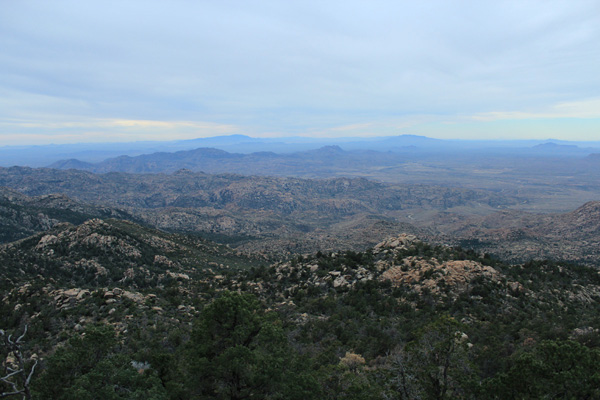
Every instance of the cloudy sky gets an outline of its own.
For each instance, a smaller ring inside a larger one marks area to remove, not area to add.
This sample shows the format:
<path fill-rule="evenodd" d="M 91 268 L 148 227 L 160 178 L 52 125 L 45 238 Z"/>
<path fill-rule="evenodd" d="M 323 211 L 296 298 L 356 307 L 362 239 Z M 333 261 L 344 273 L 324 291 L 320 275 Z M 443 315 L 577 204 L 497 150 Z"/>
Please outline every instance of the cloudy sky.
<path fill-rule="evenodd" d="M 167 140 L 243 133 L 254 137 L 303 136 L 335 137 L 416 134 L 439 138 L 488 139 L 518 138 L 600 140 L 600 1 L 588 1 L 425 1 L 226 1 L 126 1 L 54 1 L 0 0 L 0 145 L 108 141 Z"/>

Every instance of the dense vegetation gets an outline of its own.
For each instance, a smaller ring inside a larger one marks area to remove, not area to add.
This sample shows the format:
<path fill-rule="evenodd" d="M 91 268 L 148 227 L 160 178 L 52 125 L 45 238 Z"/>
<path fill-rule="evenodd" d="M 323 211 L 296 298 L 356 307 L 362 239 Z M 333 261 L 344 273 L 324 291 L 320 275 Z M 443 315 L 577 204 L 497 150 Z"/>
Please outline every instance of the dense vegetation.
<path fill-rule="evenodd" d="M 34 399 L 485 399 L 589 399 L 600 398 L 600 274 L 592 268 L 547 261 L 510 265 L 470 250 L 432 245 L 408 238 L 363 252 L 317 253 L 263 266 L 250 259 L 236 258 L 224 248 L 180 235 L 169 235 L 117 221 L 87 223 L 79 227 L 62 227 L 44 249 L 38 245 L 45 235 L 38 235 L 3 250 L 0 321 L 3 332 L 1 393 L 26 386 Z M 88 268 L 63 268 L 93 263 L 112 267 L 100 282 Z M 142 279 L 126 275 L 132 264 L 146 268 Z M 17 350 L 7 340 L 21 335 L 28 328 Z M 25 381 L 35 364 L 30 383 Z M 89 237 L 105 239 L 90 242 Z"/>

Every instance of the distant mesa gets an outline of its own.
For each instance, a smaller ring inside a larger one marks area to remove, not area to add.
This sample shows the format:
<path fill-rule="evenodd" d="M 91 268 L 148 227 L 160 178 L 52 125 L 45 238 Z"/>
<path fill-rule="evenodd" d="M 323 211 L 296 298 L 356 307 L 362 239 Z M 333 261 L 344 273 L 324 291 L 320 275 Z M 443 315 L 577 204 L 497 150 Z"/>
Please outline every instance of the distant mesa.
<path fill-rule="evenodd" d="M 565 145 L 552 142 L 548 142 L 544 143 L 533 146 L 533 149 L 540 150 L 560 151 L 561 150 L 576 150 L 580 148 L 576 145 Z"/>

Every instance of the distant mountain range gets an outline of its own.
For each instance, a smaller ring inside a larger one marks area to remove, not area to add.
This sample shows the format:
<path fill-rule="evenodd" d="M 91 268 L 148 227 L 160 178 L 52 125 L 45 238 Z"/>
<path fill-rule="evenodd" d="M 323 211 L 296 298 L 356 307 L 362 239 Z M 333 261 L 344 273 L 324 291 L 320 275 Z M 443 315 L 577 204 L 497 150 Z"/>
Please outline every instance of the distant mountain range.
<path fill-rule="evenodd" d="M 558 155 L 584 156 L 592 152 L 600 152 L 600 142 L 569 142 L 554 140 L 513 140 L 497 141 L 475 140 L 443 140 L 414 135 L 404 135 L 385 137 L 319 138 L 305 137 L 265 138 L 254 138 L 244 135 L 229 135 L 187 140 L 165 141 L 150 141 L 119 143 L 87 143 L 52 145 L 20 146 L 10 146 L 0 147 L 0 166 L 11 166 L 15 165 L 37 167 L 46 166 L 61 160 L 77 159 L 84 162 L 95 163 L 111 158 L 126 155 L 131 157 L 159 152 L 177 152 L 210 147 L 234 153 L 274 152 L 280 154 L 309 151 L 326 146 L 339 146 L 345 151 L 362 150 L 369 150 L 385 152 L 390 151 L 398 153 L 440 153 L 467 151 L 479 151 L 506 154 L 534 154 L 542 152 Z M 548 143 L 556 146 L 544 146 Z"/>
<path fill-rule="evenodd" d="M 336 145 L 331 145 L 312 150 L 278 154 L 273 152 L 233 153 L 213 148 L 202 148 L 173 152 L 159 152 L 134 156 L 123 155 L 94 163 L 85 162 L 77 159 L 60 160 L 48 166 L 49 168 L 64 169 L 78 169 L 97 173 L 116 172 L 141 173 L 172 173 L 181 169 L 186 169 L 211 173 L 233 173 L 267 175 L 300 176 L 334 176 L 341 173 L 352 176 L 360 175 L 369 169 L 395 166 L 409 162 L 427 160 L 441 156 L 445 158 L 463 158 L 465 153 L 456 153 L 428 155 L 418 151 L 394 152 L 390 151 L 384 152 L 372 150 L 357 150 L 347 151 Z M 582 154 L 588 156 L 588 161 L 594 159 L 592 149 L 585 150 L 573 145 L 561 145 L 553 143 L 544 143 L 528 149 L 528 153 L 514 153 L 513 156 L 546 157 L 573 157 L 582 158 Z"/>
<path fill-rule="evenodd" d="M 107 159 L 97 163 L 88 163 L 75 159 L 61 160 L 50 165 L 49 168 L 63 169 L 78 169 L 97 173 L 116 172 L 141 173 L 171 173 L 183 169 L 188 169 L 196 172 L 219 173 L 232 173 L 266 175 L 305 176 L 330 176 L 335 175 L 337 171 L 342 171 L 346 174 L 353 174 L 375 166 L 393 166 L 406 160 L 400 155 L 389 152 L 385 153 L 365 150 L 345 151 L 339 146 L 326 146 L 318 149 L 293 153 L 278 154 L 273 152 L 257 152 L 248 154 L 238 153 L 230 153 L 223 150 L 211 148 L 201 148 L 170 153 L 166 152 L 160 152 L 131 157 L 126 155 Z"/>

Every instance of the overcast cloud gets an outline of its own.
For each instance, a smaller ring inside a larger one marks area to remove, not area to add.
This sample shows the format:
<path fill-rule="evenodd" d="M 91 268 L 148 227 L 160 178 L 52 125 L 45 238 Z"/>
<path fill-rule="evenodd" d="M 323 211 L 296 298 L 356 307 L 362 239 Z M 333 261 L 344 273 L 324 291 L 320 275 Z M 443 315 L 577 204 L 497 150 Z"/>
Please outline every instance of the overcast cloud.
<path fill-rule="evenodd" d="M 24 1 L 0 0 L 0 144 L 19 144 L 188 138 L 238 133 L 254 136 L 366 136 L 418 134 L 441 138 L 554 138 L 600 141 L 600 1 L 218 1 Z"/>

